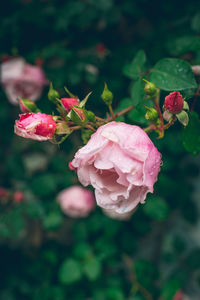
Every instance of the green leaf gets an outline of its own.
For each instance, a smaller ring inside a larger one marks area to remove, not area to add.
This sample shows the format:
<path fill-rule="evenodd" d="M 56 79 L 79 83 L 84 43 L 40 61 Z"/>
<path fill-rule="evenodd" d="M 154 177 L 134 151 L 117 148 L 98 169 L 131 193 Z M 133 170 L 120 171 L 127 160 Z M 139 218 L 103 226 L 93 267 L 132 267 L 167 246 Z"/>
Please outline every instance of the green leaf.
<path fill-rule="evenodd" d="M 54 211 L 53 210 L 50 214 L 46 215 L 45 216 L 43 220 L 44 227 L 49 230 L 52 229 L 58 228 L 61 225 L 62 221 L 62 216 L 58 213 L 60 212 Z"/>
<path fill-rule="evenodd" d="M 190 270 L 199 270 L 200 266 L 200 248 L 196 248 L 192 250 L 187 257 L 185 261 L 185 262 L 187 266 Z"/>
<path fill-rule="evenodd" d="M 191 26 L 194 31 L 198 33 L 200 33 L 200 14 L 198 11 L 197 14 L 192 18 L 191 22 Z"/>
<path fill-rule="evenodd" d="M 58 274 L 60 282 L 64 284 L 70 284 L 76 282 L 80 280 L 82 276 L 81 267 L 79 263 L 75 260 L 73 259 L 68 259 L 64 261 L 59 270 L 59 272 Z"/>
<path fill-rule="evenodd" d="M 147 200 L 146 204 L 144 206 L 144 211 L 147 215 L 153 219 L 158 220 L 164 220 L 168 217 L 169 213 L 169 208 L 167 204 L 162 198 L 153 196 L 150 196 Z"/>
<path fill-rule="evenodd" d="M 182 135 L 182 141 L 184 146 L 187 151 L 192 153 L 193 155 L 197 155 L 200 151 L 200 121 L 197 113 L 195 112 L 189 114 L 189 122 L 187 127 L 183 130 Z"/>
<path fill-rule="evenodd" d="M 175 90 L 178 91 L 186 89 L 194 88 L 198 87 L 194 77 L 190 64 L 183 60 L 171 58 L 164 58 L 157 63 L 152 70 L 152 71 L 150 75 L 150 80 L 155 83 L 156 86 L 161 89 L 167 91 L 171 91 Z"/>
<path fill-rule="evenodd" d="M 162 295 L 163 300 L 172 300 L 174 295 L 175 295 L 177 291 L 181 288 L 181 284 L 180 284 L 179 280 L 175 279 L 172 279 L 168 281 L 165 285 L 162 291 L 161 297 Z"/>
<path fill-rule="evenodd" d="M 31 185 L 33 192 L 37 195 L 41 196 L 45 196 L 49 195 L 54 192 L 55 192 L 57 185 L 54 175 L 49 173 L 50 174 L 46 173 L 47 174 L 43 174 L 36 177 L 32 179 Z"/>
<path fill-rule="evenodd" d="M 146 61 L 146 56 L 144 51 L 143 50 L 139 50 L 136 55 L 134 59 L 132 60 L 131 64 L 125 66 L 123 70 L 124 75 L 125 75 L 130 78 L 135 80 L 141 77 L 144 70 L 144 68 L 143 68 Z"/>
<path fill-rule="evenodd" d="M 96 280 L 99 276 L 101 272 L 101 265 L 99 261 L 95 258 L 91 258 L 90 260 L 86 261 L 86 264 L 85 262 L 83 270 L 85 274 L 88 278 L 88 279 L 92 281 L 92 280 Z"/>
<path fill-rule="evenodd" d="M 143 81 L 140 79 L 139 78 L 136 82 L 135 81 L 131 87 L 131 98 L 133 99 L 132 104 L 135 105 L 136 105 L 143 102 L 145 97 L 145 93 L 144 89 L 145 85 L 144 81 Z"/>
<path fill-rule="evenodd" d="M 122 290 L 116 287 L 113 287 L 106 290 L 106 299 L 111 300 L 125 300 L 124 295 L 123 297 L 123 292 L 121 291 Z"/>
<path fill-rule="evenodd" d="M 85 259 L 91 256 L 92 255 L 92 251 L 90 245 L 86 243 L 82 242 L 83 243 L 79 243 L 75 246 L 74 251 L 74 256 L 75 256 L 79 259 Z"/>

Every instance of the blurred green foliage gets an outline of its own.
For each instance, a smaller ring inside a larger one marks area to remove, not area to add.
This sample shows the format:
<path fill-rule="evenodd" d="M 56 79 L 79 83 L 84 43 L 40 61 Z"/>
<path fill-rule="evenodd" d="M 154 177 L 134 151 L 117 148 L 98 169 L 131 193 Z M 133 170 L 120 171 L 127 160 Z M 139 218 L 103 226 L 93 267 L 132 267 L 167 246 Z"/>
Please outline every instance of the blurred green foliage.
<path fill-rule="evenodd" d="M 199 120 L 198 115 L 200 106 L 197 102 L 188 127 L 184 131 L 179 123 L 168 130 L 162 140 L 156 140 L 154 133 L 151 137 L 163 156 L 163 166 L 153 195 L 149 195 L 145 205 L 140 205 L 130 220 L 126 222 L 115 221 L 104 216 L 99 208 L 86 219 L 75 220 L 63 215 L 56 201 L 56 196 L 59 191 L 78 182 L 75 174 L 68 169 L 68 163 L 72 158 L 74 153 L 81 145 L 81 134 L 73 134 L 71 139 L 67 139 L 60 147 L 44 142 L 40 143 L 23 139 L 14 135 L 13 130 L 14 120 L 18 117 L 19 109 L 10 104 L 1 89 L 0 124 L 1 128 L 0 171 L 1 176 L 0 185 L 10 191 L 9 202 L 1 201 L 0 212 L 0 299 L 5 300 L 52 300 L 63 300 L 67 299 L 80 300 L 142 300 L 149 299 L 172 300 L 177 290 L 181 289 L 193 299 L 198 299 L 200 281 L 199 214 L 198 201 L 199 160 L 186 152 L 185 148 L 194 154 L 199 152 Z M 58 0 L 14 0 L 5 2 L 0 12 L 1 18 L 0 38 L 1 42 L 0 55 L 20 55 L 32 64 L 39 58 L 44 60 L 44 68 L 47 76 L 61 95 L 65 95 L 63 85 L 82 98 L 90 91 L 94 91 L 88 102 L 88 108 L 93 110 L 103 117 L 107 109 L 100 98 L 105 80 L 115 96 L 113 106 L 119 110 L 133 104 L 137 108 L 119 119 L 134 124 L 146 125 L 144 103 L 148 106 L 152 106 L 145 98 L 141 73 L 154 66 L 150 75 L 157 85 L 162 88 L 161 99 L 163 99 L 169 89 L 166 85 L 165 78 L 173 78 L 173 64 L 177 62 L 189 68 L 186 61 L 192 64 L 200 64 L 200 4 L 196 1 L 182 1 L 181 5 L 171 0 L 167 1 L 128 0 L 124 1 L 104 0 Z M 172 81 L 176 89 L 188 88 L 184 92 L 190 106 L 192 102 L 191 96 L 196 86 L 192 76 L 185 81 L 184 73 L 179 71 L 179 81 Z M 52 106 L 47 99 L 48 87 L 38 102 L 39 107 L 47 113 L 51 113 Z M 25 197 L 23 203 L 13 203 L 12 193 L 18 190 L 24 191 Z M 166 70 L 166 62 L 169 67 L 161 79 L 154 70 Z M 165 57 L 172 57 L 173 63 L 166 61 Z M 191 140 L 191 131 L 196 134 Z M 147 299 L 146 291 L 152 298 Z"/>

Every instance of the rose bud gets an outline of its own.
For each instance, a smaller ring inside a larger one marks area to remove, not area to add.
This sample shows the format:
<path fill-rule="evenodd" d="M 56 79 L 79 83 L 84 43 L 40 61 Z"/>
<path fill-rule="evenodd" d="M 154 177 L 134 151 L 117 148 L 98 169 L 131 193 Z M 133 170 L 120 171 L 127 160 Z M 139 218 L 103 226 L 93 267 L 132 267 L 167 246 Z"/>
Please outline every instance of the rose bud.
<path fill-rule="evenodd" d="M 21 203 L 24 199 L 24 193 L 23 192 L 19 190 L 20 191 L 16 191 L 13 195 L 13 200 L 16 204 Z"/>
<path fill-rule="evenodd" d="M 147 95 L 153 98 L 155 98 L 157 96 L 158 92 L 158 90 L 153 82 L 150 82 L 144 79 L 142 80 L 145 81 L 145 85 L 144 90 Z"/>
<path fill-rule="evenodd" d="M 171 113 L 176 114 L 180 113 L 183 109 L 184 105 L 184 100 L 180 93 L 176 91 L 169 94 L 169 95 L 165 97 L 164 106 L 164 108 L 168 110 Z"/>
<path fill-rule="evenodd" d="M 56 123 L 51 115 L 46 115 L 48 114 L 37 112 L 39 113 L 32 113 L 22 114 L 20 115 L 20 119 L 15 121 L 15 125 L 14 130 L 16 134 L 23 137 L 40 141 L 44 141 L 48 140 L 52 138 L 55 132 L 57 124 Z"/>
<path fill-rule="evenodd" d="M 54 89 L 52 83 L 50 83 L 50 86 L 48 94 L 48 99 L 54 103 L 56 104 L 57 102 L 57 100 L 60 96 L 58 92 Z"/>
<path fill-rule="evenodd" d="M 25 62 L 24 58 L 13 58 L 1 64 L 1 82 L 9 101 L 14 104 L 18 104 L 17 98 L 27 98 L 34 101 L 38 100 L 42 92 L 43 88 L 48 82 L 43 71 L 40 67 L 31 65 Z"/>
<path fill-rule="evenodd" d="M 38 110 L 38 109 L 35 103 L 31 100 L 23 98 L 20 98 L 18 99 L 19 103 L 20 109 L 22 113 L 37 112 Z"/>
<path fill-rule="evenodd" d="M 161 155 L 156 148 L 146 133 L 140 127 L 120 122 L 111 122 L 100 127 L 91 137 L 87 144 L 77 151 L 71 165 L 77 169 L 77 174 L 80 182 L 85 186 L 91 184 L 95 189 L 95 193 L 97 204 L 103 208 L 113 210 L 117 213 L 123 214 L 131 211 L 140 203 L 144 203 L 148 192 L 153 193 L 153 187 L 157 179 L 158 174 L 160 170 L 161 159 Z"/>
<path fill-rule="evenodd" d="M 84 109 L 79 107 L 73 106 L 71 110 L 71 120 L 76 124 L 81 126 L 85 126 L 87 124 L 88 120 L 87 111 Z"/>
<path fill-rule="evenodd" d="M 78 98 L 61 98 L 61 100 L 62 104 L 67 112 L 69 112 L 71 110 L 72 106 L 73 105 L 77 106 L 79 105 L 79 101 Z"/>
<path fill-rule="evenodd" d="M 108 88 L 107 84 L 105 82 L 104 85 L 104 89 L 102 94 L 101 97 L 105 104 L 109 106 L 110 105 L 112 104 L 113 98 L 113 94 Z"/>
<path fill-rule="evenodd" d="M 57 198 L 62 210 L 66 215 L 77 218 L 80 217 L 87 217 L 92 210 L 94 210 L 95 206 L 95 202 L 94 197 L 91 191 L 76 185 L 71 187 L 64 190 L 58 194 Z"/>

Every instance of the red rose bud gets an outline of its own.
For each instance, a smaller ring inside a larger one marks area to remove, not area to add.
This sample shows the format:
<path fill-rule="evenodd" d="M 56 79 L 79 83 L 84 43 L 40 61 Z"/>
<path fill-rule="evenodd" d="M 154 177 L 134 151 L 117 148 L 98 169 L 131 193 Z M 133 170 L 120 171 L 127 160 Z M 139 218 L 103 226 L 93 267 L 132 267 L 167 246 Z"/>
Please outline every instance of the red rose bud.
<path fill-rule="evenodd" d="M 176 91 L 169 94 L 169 95 L 165 97 L 164 106 L 164 108 L 168 110 L 171 113 L 175 114 L 180 113 L 183 109 L 184 104 L 184 100 L 180 93 Z"/>
<path fill-rule="evenodd" d="M 79 101 L 78 98 L 61 98 L 61 100 L 62 104 L 67 112 L 69 112 L 71 109 L 73 105 L 77 106 L 79 105 Z"/>
<path fill-rule="evenodd" d="M 13 201 L 17 204 L 21 203 L 24 199 L 24 193 L 21 191 L 16 191 L 13 195 Z"/>
<path fill-rule="evenodd" d="M 85 109 L 75 106 L 72 106 L 71 113 L 71 118 L 74 123 L 81 126 L 85 126 L 86 125 L 88 121 L 87 112 Z"/>
<path fill-rule="evenodd" d="M 22 98 L 20 98 L 18 99 L 19 103 L 20 109 L 22 113 L 36 112 L 40 111 L 39 110 L 33 101 L 28 99 Z"/>
<path fill-rule="evenodd" d="M 57 125 L 52 116 L 47 114 L 38 112 L 39 113 L 30 113 L 22 114 L 20 115 L 20 119 L 15 121 L 15 125 L 14 130 L 16 134 L 25 138 L 27 138 L 40 141 L 44 141 L 48 140 L 52 138 L 56 130 Z"/>

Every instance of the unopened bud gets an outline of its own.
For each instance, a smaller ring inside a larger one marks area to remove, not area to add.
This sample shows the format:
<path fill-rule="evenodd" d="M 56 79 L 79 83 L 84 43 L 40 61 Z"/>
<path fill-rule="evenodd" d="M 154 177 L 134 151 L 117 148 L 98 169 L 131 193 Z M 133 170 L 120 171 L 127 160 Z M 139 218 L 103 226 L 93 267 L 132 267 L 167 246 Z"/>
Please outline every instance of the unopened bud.
<path fill-rule="evenodd" d="M 19 103 L 20 109 L 22 113 L 36 112 L 40 112 L 40 111 L 37 107 L 35 103 L 31 100 L 23 98 L 20 98 L 18 99 Z"/>
<path fill-rule="evenodd" d="M 144 90 L 147 95 L 153 98 L 155 98 L 157 96 L 158 90 L 153 82 L 150 82 L 144 79 L 142 80 L 145 81 L 145 85 Z"/>
<path fill-rule="evenodd" d="M 108 88 L 106 83 L 105 83 L 103 92 L 101 96 L 102 100 L 104 101 L 107 106 L 108 104 L 108 106 L 112 104 L 113 98 L 113 94 Z"/>
<path fill-rule="evenodd" d="M 79 101 L 78 98 L 61 98 L 61 102 L 66 111 L 69 112 L 71 110 L 72 106 L 72 105 L 77 106 L 79 105 Z"/>
<path fill-rule="evenodd" d="M 57 100 L 60 96 L 58 92 L 54 89 L 53 90 L 53 86 L 51 82 L 50 85 L 50 86 L 48 94 L 48 99 L 54 103 L 57 103 Z"/>
<path fill-rule="evenodd" d="M 91 111 L 87 111 L 88 119 L 88 121 L 95 123 L 96 121 L 96 119 L 95 114 Z"/>
<path fill-rule="evenodd" d="M 164 104 L 164 108 L 168 110 L 171 113 L 176 114 L 180 113 L 183 109 L 184 105 L 184 100 L 180 93 L 181 92 L 175 91 L 166 96 L 165 99 Z"/>
<path fill-rule="evenodd" d="M 145 106 L 145 107 L 147 111 L 145 115 L 146 120 L 148 120 L 152 122 L 156 122 L 158 118 L 159 115 L 158 114 L 157 110 L 154 108 L 150 108 Z"/>
<path fill-rule="evenodd" d="M 75 106 L 72 106 L 71 113 L 71 120 L 76 124 L 81 126 L 85 126 L 86 125 L 88 121 L 87 112 L 85 109 Z"/>

